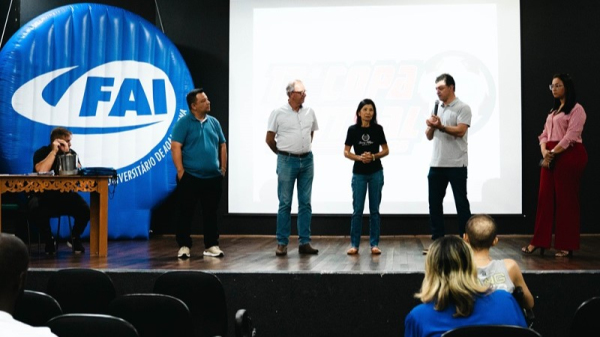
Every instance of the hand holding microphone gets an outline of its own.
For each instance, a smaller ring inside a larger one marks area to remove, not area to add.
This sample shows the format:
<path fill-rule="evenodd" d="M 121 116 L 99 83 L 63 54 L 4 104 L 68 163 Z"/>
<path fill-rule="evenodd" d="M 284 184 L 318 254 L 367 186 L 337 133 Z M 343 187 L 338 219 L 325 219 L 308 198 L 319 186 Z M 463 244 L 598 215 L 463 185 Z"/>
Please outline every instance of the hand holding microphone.
<path fill-rule="evenodd" d="M 441 126 L 441 121 L 439 117 L 434 115 L 433 115 L 428 119 L 426 121 L 427 126 L 428 126 L 435 129 L 439 129 Z"/>
<path fill-rule="evenodd" d="M 434 110 L 433 114 L 427 122 L 427 124 L 429 127 L 437 129 L 441 131 L 441 132 L 445 132 L 445 128 L 442 124 L 440 117 L 437 114 L 438 109 L 439 105 L 439 100 L 436 100 L 434 104 Z"/>
<path fill-rule="evenodd" d="M 434 109 L 433 113 L 430 117 L 430 118 L 426 120 L 426 123 L 428 127 L 437 128 L 435 124 L 439 123 L 439 117 L 437 117 L 437 113 L 439 104 L 439 102 L 437 99 L 434 104 Z"/>

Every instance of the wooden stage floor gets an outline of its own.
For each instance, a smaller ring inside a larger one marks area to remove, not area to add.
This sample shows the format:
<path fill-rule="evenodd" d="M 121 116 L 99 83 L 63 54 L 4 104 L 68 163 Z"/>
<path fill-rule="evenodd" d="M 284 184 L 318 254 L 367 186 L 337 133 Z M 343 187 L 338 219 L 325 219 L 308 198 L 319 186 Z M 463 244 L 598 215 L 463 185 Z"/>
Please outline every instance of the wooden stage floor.
<path fill-rule="evenodd" d="M 30 269 L 92 268 L 106 270 L 183 270 L 187 269 L 245 273 L 283 273 L 296 272 L 319 273 L 408 273 L 423 272 L 425 257 L 422 253 L 422 249 L 431 243 L 429 236 L 387 236 L 381 238 L 380 244 L 383 254 L 378 256 L 370 254 L 367 236 L 362 238 L 360 255 L 349 256 L 345 253 L 349 246 L 349 238 L 341 236 L 321 236 L 312 238 L 312 245 L 320 250 L 318 255 L 299 255 L 297 249 L 297 237 L 291 237 L 287 257 L 275 257 L 276 240 L 274 236 L 240 236 L 222 235 L 220 241 L 220 247 L 226 253 L 224 258 L 202 257 L 203 245 L 202 236 L 194 236 L 194 245 L 191 258 L 184 260 L 176 259 L 177 247 L 174 236 L 170 235 L 153 236 L 148 240 L 124 240 L 108 241 L 108 258 L 90 257 L 88 251 L 89 246 L 85 241 L 86 255 L 73 255 L 65 242 L 60 242 L 58 254 L 46 257 L 41 246 L 41 255 L 37 251 L 37 244 L 32 244 L 31 249 Z M 540 256 L 538 252 L 532 255 L 521 254 L 520 248 L 529 242 L 531 235 L 502 235 L 497 246 L 492 249 L 492 257 L 496 259 L 511 258 L 517 261 L 524 273 L 579 271 L 600 270 L 600 234 L 581 236 L 581 249 L 571 258 L 554 258 L 555 249 L 547 251 L 545 256 Z"/>

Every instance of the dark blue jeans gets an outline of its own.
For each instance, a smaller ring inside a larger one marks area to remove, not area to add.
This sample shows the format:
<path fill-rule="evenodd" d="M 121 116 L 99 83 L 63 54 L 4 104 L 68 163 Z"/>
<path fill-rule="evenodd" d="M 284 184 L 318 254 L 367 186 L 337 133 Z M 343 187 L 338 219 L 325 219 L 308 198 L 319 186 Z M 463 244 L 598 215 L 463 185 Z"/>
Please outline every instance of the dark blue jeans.
<path fill-rule="evenodd" d="M 445 196 L 448 184 L 450 183 L 453 193 L 458 216 L 458 225 L 459 235 L 462 237 L 465 231 L 465 227 L 466 223 L 471 216 L 470 205 L 467 196 L 467 167 L 431 167 L 428 175 L 429 195 L 429 202 L 430 224 L 433 240 L 444 236 L 445 234 L 443 211 L 443 200 Z"/>

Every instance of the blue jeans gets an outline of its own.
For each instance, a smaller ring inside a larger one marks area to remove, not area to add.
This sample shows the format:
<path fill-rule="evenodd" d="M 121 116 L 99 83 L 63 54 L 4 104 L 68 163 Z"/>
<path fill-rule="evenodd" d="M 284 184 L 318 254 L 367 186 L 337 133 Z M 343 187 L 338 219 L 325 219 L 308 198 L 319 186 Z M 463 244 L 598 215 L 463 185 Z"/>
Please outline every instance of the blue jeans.
<path fill-rule="evenodd" d="M 451 185 L 455 201 L 458 217 L 458 227 L 459 235 L 462 237 L 465 231 L 465 227 L 466 223 L 471 216 L 470 205 L 467 196 L 467 167 L 431 167 L 428 176 L 430 225 L 432 233 L 432 240 L 445 236 L 443 209 L 443 200 L 445 196 L 448 183 Z"/>
<path fill-rule="evenodd" d="M 379 208 L 382 197 L 382 190 L 384 183 L 383 169 L 374 173 L 365 175 L 359 174 L 353 174 L 352 180 L 353 200 L 353 212 L 351 220 L 351 243 L 352 247 L 359 247 L 362 228 L 362 220 L 366 194 L 368 189 L 369 200 L 370 222 L 370 243 L 371 247 L 378 246 L 380 235 L 380 217 Z"/>
<path fill-rule="evenodd" d="M 279 205 L 277 219 L 277 230 L 276 234 L 278 244 L 285 245 L 289 244 L 289 239 L 291 228 L 291 210 L 294 186 L 297 180 L 298 208 L 298 214 L 297 225 L 300 244 L 305 244 L 310 242 L 310 226 L 312 215 L 311 199 L 312 185 L 314 175 L 313 154 L 309 153 L 306 157 L 301 158 L 279 154 L 277 164 Z"/>

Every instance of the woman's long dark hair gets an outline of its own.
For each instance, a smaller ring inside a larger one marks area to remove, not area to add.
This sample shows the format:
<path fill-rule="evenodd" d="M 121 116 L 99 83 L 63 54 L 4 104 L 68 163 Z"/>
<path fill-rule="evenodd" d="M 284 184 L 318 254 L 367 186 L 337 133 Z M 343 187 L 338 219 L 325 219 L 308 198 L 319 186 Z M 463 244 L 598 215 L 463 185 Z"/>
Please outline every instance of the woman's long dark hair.
<path fill-rule="evenodd" d="M 563 112 L 567 115 L 569 114 L 577 102 L 576 101 L 576 93 L 574 83 L 569 74 L 564 73 L 554 74 L 553 79 L 557 78 L 562 81 L 565 89 L 565 103 L 561 110 L 559 111 L 558 110 L 561 104 L 560 98 L 554 98 L 554 105 L 551 111 Z"/>
<path fill-rule="evenodd" d="M 356 111 L 356 125 L 360 126 L 362 125 L 362 121 L 359 115 L 359 113 L 364 106 L 367 105 L 372 105 L 373 107 L 374 113 L 372 119 L 370 123 L 373 124 L 377 124 L 377 110 L 375 104 L 371 99 L 366 98 L 361 101 L 360 102 Z"/>

